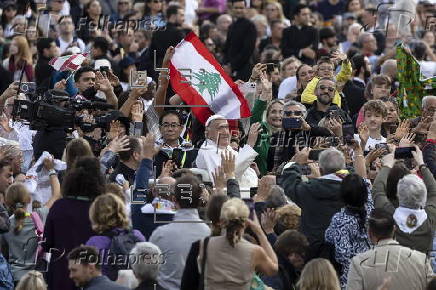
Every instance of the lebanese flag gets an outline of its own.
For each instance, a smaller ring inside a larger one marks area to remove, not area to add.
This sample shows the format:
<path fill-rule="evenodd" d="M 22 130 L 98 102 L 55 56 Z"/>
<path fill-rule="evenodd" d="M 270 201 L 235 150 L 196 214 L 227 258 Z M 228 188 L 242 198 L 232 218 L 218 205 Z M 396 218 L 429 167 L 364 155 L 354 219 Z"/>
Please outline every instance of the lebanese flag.
<path fill-rule="evenodd" d="M 88 54 L 89 53 L 85 53 L 83 54 L 77 54 L 59 57 L 56 57 L 50 60 L 49 63 L 56 71 L 63 71 L 70 70 L 74 71 L 78 70 L 83 62 L 86 58 Z"/>
<path fill-rule="evenodd" d="M 170 62 L 170 82 L 173 89 L 182 99 L 187 105 L 199 107 L 191 107 L 192 112 L 200 122 L 205 123 L 208 117 L 214 114 L 218 114 L 232 120 L 250 117 L 251 113 L 247 102 L 238 87 L 224 71 L 221 66 L 194 33 L 191 32 L 176 46 L 174 55 Z"/>

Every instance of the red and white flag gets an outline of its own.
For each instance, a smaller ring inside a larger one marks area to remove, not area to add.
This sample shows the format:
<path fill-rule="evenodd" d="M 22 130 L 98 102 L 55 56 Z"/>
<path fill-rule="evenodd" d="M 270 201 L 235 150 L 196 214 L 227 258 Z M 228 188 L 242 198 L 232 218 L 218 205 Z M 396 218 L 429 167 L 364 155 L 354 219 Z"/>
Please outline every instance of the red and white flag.
<path fill-rule="evenodd" d="M 221 115 L 231 120 L 250 117 L 251 113 L 247 102 L 238 87 L 224 71 L 222 67 L 194 33 L 191 32 L 176 46 L 174 55 L 170 62 L 170 82 L 173 89 L 182 99 L 188 106 L 204 106 L 202 107 L 191 107 L 192 111 L 198 120 L 204 124 L 209 116 L 215 114 Z"/>
<path fill-rule="evenodd" d="M 59 57 L 56 57 L 50 60 L 49 63 L 55 70 L 59 71 L 63 71 L 70 70 L 74 71 L 78 70 L 83 62 L 86 58 L 88 54 L 89 53 L 86 53 L 82 54 L 77 54 Z"/>

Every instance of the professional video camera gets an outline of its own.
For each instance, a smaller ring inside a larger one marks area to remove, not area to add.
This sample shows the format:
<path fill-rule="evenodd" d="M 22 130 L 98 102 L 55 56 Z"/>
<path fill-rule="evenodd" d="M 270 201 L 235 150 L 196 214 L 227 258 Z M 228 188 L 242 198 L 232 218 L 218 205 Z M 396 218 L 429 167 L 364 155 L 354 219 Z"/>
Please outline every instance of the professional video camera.
<path fill-rule="evenodd" d="M 17 120 L 23 121 L 29 124 L 31 130 L 40 130 L 49 127 L 65 128 L 68 131 L 72 131 L 77 123 L 76 112 L 84 109 L 97 110 L 105 110 L 113 108 L 113 106 L 103 102 L 95 102 L 79 100 L 72 100 L 67 93 L 61 90 L 53 89 L 47 91 L 42 95 L 31 98 L 34 101 L 24 100 L 15 100 L 12 115 L 14 121 Z M 99 120 L 101 126 L 103 126 L 101 122 L 105 121 L 104 117 L 102 120 Z"/>

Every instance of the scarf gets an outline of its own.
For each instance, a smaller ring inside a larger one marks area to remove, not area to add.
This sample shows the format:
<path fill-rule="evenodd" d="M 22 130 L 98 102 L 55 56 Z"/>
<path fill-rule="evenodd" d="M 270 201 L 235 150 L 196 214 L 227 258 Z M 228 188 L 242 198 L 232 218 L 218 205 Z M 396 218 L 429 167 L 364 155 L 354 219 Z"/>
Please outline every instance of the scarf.
<path fill-rule="evenodd" d="M 427 220 L 427 214 L 424 209 L 411 209 L 402 207 L 398 207 L 395 211 L 393 217 L 396 223 L 401 231 L 406 233 L 411 234 Z"/>

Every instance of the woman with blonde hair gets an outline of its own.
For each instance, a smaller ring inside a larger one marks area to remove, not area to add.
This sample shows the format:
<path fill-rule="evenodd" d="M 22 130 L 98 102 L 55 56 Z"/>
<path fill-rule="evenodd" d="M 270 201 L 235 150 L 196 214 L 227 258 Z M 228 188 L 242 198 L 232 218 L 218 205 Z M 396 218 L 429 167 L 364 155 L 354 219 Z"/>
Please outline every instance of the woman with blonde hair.
<path fill-rule="evenodd" d="M 4 68 L 12 73 L 14 81 L 31 82 L 34 80 L 34 73 L 32 63 L 32 55 L 29 44 L 26 38 L 20 35 L 21 36 L 16 36 L 12 39 L 9 50 L 10 55 L 9 58 L 5 59 L 3 63 Z"/>
<path fill-rule="evenodd" d="M 299 290 L 313 290 L 317 289 L 330 290 L 340 290 L 339 281 L 335 270 L 331 263 L 328 260 L 320 258 L 316 258 L 307 263 L 302 272 L 297 286 Z"/>
<path fill-rule="evenodd" d="M 89 209 L 89 216 L 93 230 L 98 234 L 98 235 L 90 237 L 86 244 L 88 246 L 93 246 L 100 250 L 100 253 L 103 253 L 103 261 L 110 260 L 110 255 L 115 255 L 118 262 L 119 255 L 126 254 L 134 247 L 137 242 L 145 242 L 145 238 L 140 231 L 130 229 L 129 224 L 129 219 L 127 215 L 125 205 L 121 198 L 111 193 L 107 193 L 96 198 Z M 109 263 L 103 263 L 102 268 L 102 273 L 110 278 L 111 280 L 116 281 L 118 277 L 118 273 L 117 269 L 120 265 L 114 267 Z M 123 247 L 125 247 L 128 252 L 126 253 L 114 253 L 110 251 L 115 247 L 111 246 L 115 239 L 123 241 Z M 122 260 L 128 260 L 124 256 Z"/>
<path fill-rule="evenodd" d="M 272 21 L 277 20 L 282 21 L 286 26 L 290 26 L 290 20 L 285 17 L 283 11 L 282 5 L 278 2 L 272 1 L 273 2 L 268 2 L 266 6 L 265 5 L 265 10 L 264 14 L 266 15 L 269 25 L 271 25 Z"/>
<path fill-rule="evenodd" d="M 15 289 L 18 290 L 46 290 L 47 286 L 44 280 L 42 273 L 32 270 L 22 277 L 17 286 Z"/>
<path fill-rule="evenodd" d="M 244 289 L 249 289 L 253 278 L 256 272 L 260 272 L 268 276 L 276 275 L 278 268 L 277 257 L 267 239 L 259 223 L 255 214 L 253 213 L 253 220 L 249 219 L 250 211 L 246 204 L 240 198 L 231 198 L 223 204 L 221 211 L 221 224 L 224 235 L 207 238 L 193 244 L 188 255 L 187 261 L 182 279 L 181 289 L 199 289 L 198 283 L 204 283 L 204 289 L 211 290 L 225 289 L 229 290 Z M 244 232 L 247 226 L 251 229 L 258 239 L 260 246 L 251 243 L 243 238 Z"/>
<path fill-rule="evenodd" d="M 11 225 L 8 233 L 3 235 L 5 243 L 8 245 L 8 250 L 9 262 L 11 266 L 11 271 L 14 277 L 14 281 L 17 282 L 29 271 L 35 269 L 35 256 L 37 252 L 38 240 L 36 233 L 38 231 L 43 231 L 43 226 L 48 215 L 50 209 L 56 200 L 58 200 L 61 196 L 59 180 L 54 170 L 54 164 L 53 159 L 48 158 L 44 160 L 44 168 L 50 172 L 50 181 L 52 189 L 52 196 L 43 207 L 32 210 L 31 196 L 24 184 L 20 183 L 13 184 L 7 189 L 6 193 L 5 202 L 13 214 L 10 218 Z"/>

